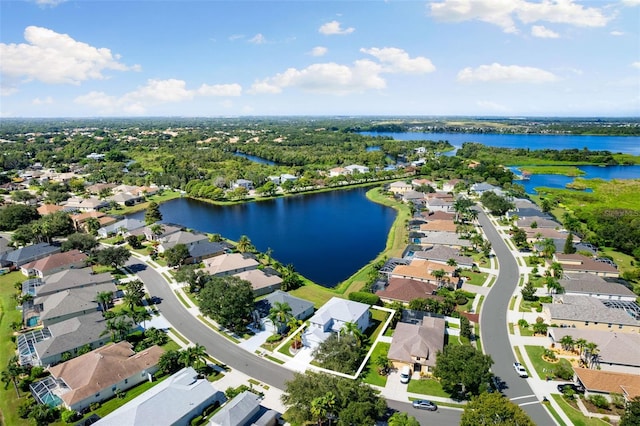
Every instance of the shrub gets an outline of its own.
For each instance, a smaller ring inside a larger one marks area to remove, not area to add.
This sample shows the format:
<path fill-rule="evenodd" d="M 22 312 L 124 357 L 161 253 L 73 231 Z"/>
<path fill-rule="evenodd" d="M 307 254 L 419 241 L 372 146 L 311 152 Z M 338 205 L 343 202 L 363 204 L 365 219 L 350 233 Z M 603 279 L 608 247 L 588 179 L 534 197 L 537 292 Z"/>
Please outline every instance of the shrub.
<path fill-rule="evenodd" d="M 520 319 L 519 321 L 518 319 L 518 326 L 521 328 L 528 328 L 529 326 L 528 321 L 524 319 Z"/>
<path fill-rule="evenodd" d="M 201 416 L 197 416 L 192 419 L 191 418 L 190 425 L 193 426 L 198 426 L 202 423 L 203 419 L 203 417 Z"/>
<path fill-rule="evenodd" d="M 563 379 L 564 380 L 570 380 L 572 379 L 574 374 L 573 370 L 570 365 L 561 362 L 557 365 L 555 367 L 553 371 L 553 372 L 555 376 Z"/>
<path fill-rule="evenodd" d="M 78 412 L 74 411 L 75 410 L 64 409 L 61 413 L 61 418 L 63 422 L 68 424 L 73 423 L 78 420 L 79 420 L 80 416 Z"/>
<path fill-rule="evenodd" d="M 376 295 L 371 293 L 363 292 L 353 292 L 348 295 L 349 300 L 363 303 L 371 305 L 378 305 L 380 302 L 380 298 Z"/>
<path fill-rule="evenodd" d="M 466 305 L 468 302 L 468 298 L 465 296 L 461 294 L 457 294 L 456 297 L 455 301 L 457 305 Z"/>
<path fill-rule="evenodd" d="M 612 400 L 612 404 L 617 408 L 621 409 L 625 408 L 626 404 L 625 405 L 625 400 L 622 394 L 615 393 L 611 393 L 610 396 Z"/>
<path fill-rule="evenodd" d="M 278 334 L 274 334 L 270 336 L 269 336 L 266 341 L 268 343 L 273 343 L 277 342 L 283 338 Z"/>
<path fill-rule="evenodd" d="M 605 409 L 609 409 L 610 405 L 609 401 L 603 396 L 601 395 L 592 395 L 588 397 L 588 401 L 598 408 Z"/>
<path fill-rule="evenodd" d="M 206 407 L 203 412 L 203 416 L 208 416 L 220 406 L 220 402 L 219 401 L 215 401 L 214 403 Z"/>
<path fill-rule="evenodd" d="M 94 402 L 90 404 L 90 410 L 93 411 L 97 410 L 102 405 L 98 402 Z"/>

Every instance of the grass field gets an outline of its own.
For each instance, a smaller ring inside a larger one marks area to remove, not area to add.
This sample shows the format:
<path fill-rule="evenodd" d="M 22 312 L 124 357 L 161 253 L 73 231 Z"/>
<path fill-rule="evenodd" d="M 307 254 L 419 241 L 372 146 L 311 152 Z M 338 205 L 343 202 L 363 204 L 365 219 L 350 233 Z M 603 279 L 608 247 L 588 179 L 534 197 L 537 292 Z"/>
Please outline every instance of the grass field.
<path fill-rule="evenodd" d="M 552 363 L 545 361 L 542 357 L 544 350 L 543 346 L 534 346 L 526 345 L 525 349 L 532 363 L 537 374 L 540 379 L 544 379 L 548 376 L 553 376 L 552 370 L 559 364 L 564 364 L 570 367 L 571 363 L 567 360 L 563 358 L 560 358 L 558 363 Z"/>
<path fill-rule="evenodd" d="M 368 363 L 366 370 L 366 374 L 361 379 L 366 383 L 383 387 L 386 385 L 387 380 L 387 376 L 383 376 L 378 373 L 377 365 L 376 367 L 375 363 L 376 359 L 381 355 L 387 356 L 390 347 L 390 343 L 382 342 L 378 342 L 374 348 Z"/>
<path fill-rule="evenodd" d="M 575 177 L 584 175 L 586 173 L 580 169 L 574 166 L 560 166 L 548 165 L 546 166 L 524 166 L 520 168 L 521 171 L 530 173 L 531 174 L 554 174 L 570 176 L 575 176 Z"/>
<path fill-rule="evenodd" d="M 589 418 L 585 416 L 578 410 L 569 405 L 560 394 L 552 394 L 553 399 L 558 403 L 564 412 L 571 421 L 573 426 L 608 426 L 608 423 L 596 418 Z"/>
<path fill-rule="evenodd" d="M 451 396 L 443 390 L 441 384 L 437 380 L 433 379 L 420 379 L 418 380 L 411 380 L 408 385 L 408 392 L 441 397 L 448 398 Z"/>

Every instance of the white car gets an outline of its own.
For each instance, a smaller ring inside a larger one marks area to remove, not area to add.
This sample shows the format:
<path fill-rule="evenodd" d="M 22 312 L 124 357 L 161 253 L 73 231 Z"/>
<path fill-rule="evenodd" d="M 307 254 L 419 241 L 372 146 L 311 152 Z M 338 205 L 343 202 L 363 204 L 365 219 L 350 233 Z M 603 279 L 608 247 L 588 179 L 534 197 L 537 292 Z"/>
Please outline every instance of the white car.
<path fill-rule="evenodd" d="M 515 362 L 513 365 L 516 372 L 519 376 L 523 378 L 527 378 L 528 376 L 528 374 L 526 370 L 523 365 L 518 362 Z"/>

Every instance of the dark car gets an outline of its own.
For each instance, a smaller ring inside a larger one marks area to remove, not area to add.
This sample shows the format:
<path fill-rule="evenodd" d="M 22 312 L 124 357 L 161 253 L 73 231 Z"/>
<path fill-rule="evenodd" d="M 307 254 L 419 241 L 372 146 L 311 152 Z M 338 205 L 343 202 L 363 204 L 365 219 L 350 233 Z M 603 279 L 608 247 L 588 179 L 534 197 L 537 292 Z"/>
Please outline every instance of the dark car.
<path fill-rule="evenodd" d="M 435 411 L 437 410 L 437 406 L 434 402 L 427 400 L 414 400 L 412 404 L 414 408 L 418 409 L 422 409 L 431 411 Z"/>
<path fill-rule="evenodd" d="M 579 385 L 577 385 L 573 383 L 563 383 L 565 384 L 560 384 L 556 387 L 560 393 L 564 393 L 566 391 L 570 390 L 576 393 L 584 393 L 585 391 L 583 387 Z"/>

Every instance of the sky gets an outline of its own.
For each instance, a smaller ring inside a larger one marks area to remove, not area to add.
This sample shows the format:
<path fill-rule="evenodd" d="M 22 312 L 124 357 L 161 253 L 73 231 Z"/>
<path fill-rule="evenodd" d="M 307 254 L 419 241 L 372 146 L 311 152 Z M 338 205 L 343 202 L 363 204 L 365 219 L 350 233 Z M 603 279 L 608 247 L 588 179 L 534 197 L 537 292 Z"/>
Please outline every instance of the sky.
<path fill-rule="evenodd" d="M 365 0 L 340 1 L 300 0 L 276 1 L 89 0 L 0 0 L 0 117 L 243 116 L 331 115 L 352 116 L 372 115 L 465 116 L 603 116 L 640 117 L 640 0 L 599 1 L 555 0 L 485 0 L 389 1 Z"/>

